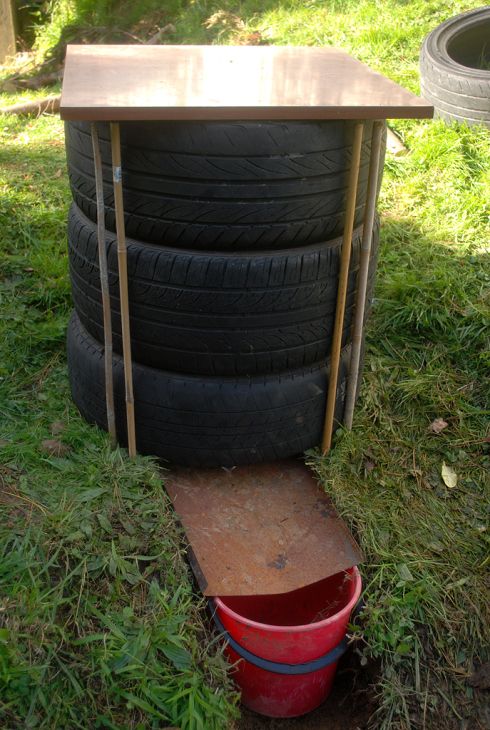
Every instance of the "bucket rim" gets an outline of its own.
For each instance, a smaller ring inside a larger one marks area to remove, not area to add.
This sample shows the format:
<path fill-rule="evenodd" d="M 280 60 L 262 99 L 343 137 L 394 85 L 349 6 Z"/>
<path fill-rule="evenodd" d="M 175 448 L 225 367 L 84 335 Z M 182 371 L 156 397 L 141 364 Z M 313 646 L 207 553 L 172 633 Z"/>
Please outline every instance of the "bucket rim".
<path fill-rule="evenodd" d="M 247 626 L 266 630 L 270 632 L 279 633 L 283 633 L 287 630 L 291 630 L 304 632 L 313 631 L 327 626 L 337 621 L 346 614 L 350 614 L 360 597 L 362 588 L 362 582 L 360 573 L 357 566 L 353 566 L 342 572 L 350 574 L 354 583 L 354 591 L 352 596 L 344 607 L 333 615 L 320 621 L 307 624 L 298 624 L 278 625 L 262 623 L 249 619 L 234 611 L 225 604 L 220 597 L 216 596 L 213 599 L 215 605 L 223 611 L 226 615 Z"/>

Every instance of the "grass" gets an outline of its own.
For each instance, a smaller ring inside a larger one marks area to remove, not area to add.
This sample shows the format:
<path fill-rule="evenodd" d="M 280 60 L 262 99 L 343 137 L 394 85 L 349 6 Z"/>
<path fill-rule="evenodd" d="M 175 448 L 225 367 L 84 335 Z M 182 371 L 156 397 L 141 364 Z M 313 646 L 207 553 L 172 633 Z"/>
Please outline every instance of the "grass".
<path fill-rule="evenodd" d="M 184 545 L 162 489 L 162 475 L 150 458 L 129 462 L 122 451 L 109 452 L 106 435 L 83 423 L 70 401 L 65 372 L 64 336 L 70 305 L 64 225 L 69 199 L 65 170 L 62 125 L 55 116 L 36 119 L 3 118 L 1 127 L 0 272 L 0 430 L 1 524 L 0 713 L 2 727 L 212 728 L 230 727 L 235 713 L 235 700 L 218 647 L 210 641 L 204 614 L 184 560 Z M 378 706 L 371 726 L 380 729 L 484 728 L 482 700 L 466 681 L 474 668 L 487 659 L 488 633 L 488 382 L 490 138 L 487 130 L 432 122 L 398 121 L 393 124 L 409 150 L 405 156 L 387 158 L 380 205 L 384 219 L 375 306 L 368 330 L 364 379 L 353 432 L 339 434 L 327 460 L 312 452 L 308 458 L 362 545 L 367 559 L 362 567 L 367 602 L 361 639 L 356 645 L 363 661 L 379 665 Z M 402 1 L 320 2 L 175 2 L 165 5 L 149 0 L 117 13 L 118 28 L 133 30 L 172 21 L 169 43 L 246 42 L 251 34 L 269 44 L 340 45 L 413 91 L 418 91 L 417 53 L 424 34 L 448 16 L 479 6 L 479 2 Z M 114 3 L 63 3 L 54 4 L 53 22 L 38 33 L 38 48 L 44 52 L 55 45 L 68 24 L 112 26 Z M 457 486 L 450 489 L 442 478 L 443 463 L 457 473 Z M 429 429 L 436 417 L 448 424 L 439 435 Z M 221 9 L 240 17 L 241 24 L 222 15 L 203 25 Z M 47 438 L 62 444 L 54 454 L 41 445 Z M 4 95 L 5 104 L 21 96 Z"/>
<path fill-rule="evenodd" d="M 64 342 L 70 299 L 66 262 L 65 222 L 69 195 L 66 183 L 62 125 L 58 119 L 45 116 L 33 121 L 4 119 L 0 216 L 2 256 L 0 275 L 2 357 L 0 377 L 0 501 L 3 517 L 0 529 L 0 592 L 2 608 L 0 635 L 0 715 L 2 727 L 77 728 L 99 727 L 122 728 L 177 726 L 183 728 L 223 728 L 234 715 L 235 700 L 218 646 L 211 645 L 201 601 L 197 599 L 184 557 L 184 544 L 162 486 L 161 473 L 150 458 L 130 463 L 123 451 L 110 452 L 106 436 L 83 423 L 71 405 L 66 378 Z M 55 451 L 42 447 L 45 440 L 56 442 Z"/>

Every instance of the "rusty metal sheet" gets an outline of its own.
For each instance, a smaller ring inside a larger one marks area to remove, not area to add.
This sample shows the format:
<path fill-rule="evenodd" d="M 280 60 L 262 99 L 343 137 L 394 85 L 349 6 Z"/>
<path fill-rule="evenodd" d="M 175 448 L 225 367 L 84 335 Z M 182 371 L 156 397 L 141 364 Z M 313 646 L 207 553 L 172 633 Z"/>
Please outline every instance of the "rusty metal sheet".
<path fill-rule="evenodd" d="M 343 521 L 309 469 L 301 461 L 289 459 L 272 463 L 231 468 L 201 469 L 177 467 L 172 469 L 166 480 L 166 488 L 188 538 L 190 561 L 201 590 L 208 596 L 277 594 L 301 588 L 361 562 L 361 551 Z"/>

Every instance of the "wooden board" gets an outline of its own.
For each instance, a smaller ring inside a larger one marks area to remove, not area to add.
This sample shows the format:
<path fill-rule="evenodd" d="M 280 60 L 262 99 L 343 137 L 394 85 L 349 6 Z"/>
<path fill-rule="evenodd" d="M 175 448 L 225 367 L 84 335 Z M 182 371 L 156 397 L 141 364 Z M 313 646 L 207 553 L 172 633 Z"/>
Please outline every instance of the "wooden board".
<path fill-rule="evenodd" d="M 311 471 L 300 460 L 288 459 L 272 463 L 231 468 L 201 469 L 174 467 L 165 479 L 165 486 L 184 528 L 189 544 L 188 553 L 196 578 L 203 593 L 208 596 L 277 594 L 293 591 L 363 562 L 361 551 L 326 493 L 318 484 Z"/>
<path fill-rule="evenodd" d="M 0 64 L 3 64 L 9 57 L 14 56 L 16 52 L 15 35 L 15 26 L 11 0 L 0 0 Z"/>
<path fill-rule="evenodd" d="M 177 46 L 71 45 L 67 49 L 60 113 L 63 119 L 78 120 L 147 120 L 290 119 L 317 119 L 428 118 L 433 116 L 433 106 L 338 49 L 309 47 Z"/>

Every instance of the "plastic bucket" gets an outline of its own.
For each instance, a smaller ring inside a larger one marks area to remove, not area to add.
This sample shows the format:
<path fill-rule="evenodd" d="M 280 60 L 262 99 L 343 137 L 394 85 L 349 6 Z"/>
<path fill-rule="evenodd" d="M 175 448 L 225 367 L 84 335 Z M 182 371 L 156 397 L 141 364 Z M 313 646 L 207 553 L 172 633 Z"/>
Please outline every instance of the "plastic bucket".
<path fill-rule="evenodd" d="M 327 697 L 331 689 L 338 661 L 347 647 L 346 634 L 349 619 L 361 595 L 361 579 L 357 566 L 298 590 L 281 595 L 248 596 L 215 598 L 215 619 L 227 642 L 225 649 L 228 660 L 234 664 L 234 678 L 241 691 L 242 703 L 253 711 L 267 716 L 284 718 L 303 715 L 318 707 Z"/>

